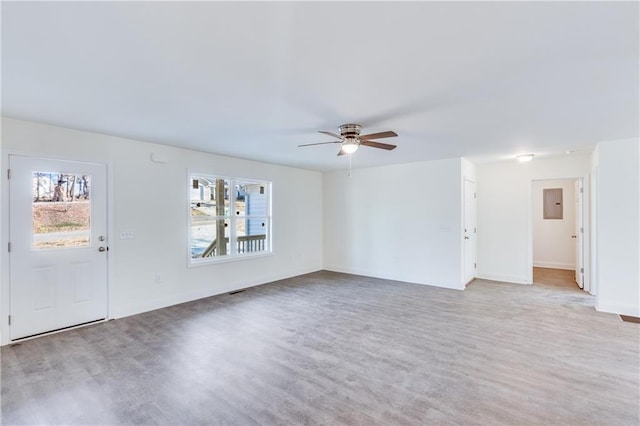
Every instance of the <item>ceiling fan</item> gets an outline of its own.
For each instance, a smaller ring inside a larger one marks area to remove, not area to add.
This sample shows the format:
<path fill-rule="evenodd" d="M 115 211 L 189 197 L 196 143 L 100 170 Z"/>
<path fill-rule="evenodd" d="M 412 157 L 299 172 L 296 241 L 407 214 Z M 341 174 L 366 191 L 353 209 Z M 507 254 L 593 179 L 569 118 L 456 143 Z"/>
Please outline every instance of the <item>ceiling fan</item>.
<path fill-rule="evenodd" d="M 360 145 L 387 150 L 392 150 L 396 148 L 396 145 L 383 143 L 371 140 L 381 138 L 394 137 L 398 136 L 394 131 L 388 131 L 365 135 L 360 135 L 362 126 L 358 124 L 344 124 L 339 127 L 340 135 L 326 131 L 320 131 L 318 132 L 340 139 L 335 141 L 319 143 L 315 143 L 299 145 L 299 147 L 327 144 L 341 143 L 341 148 L 338 155 L 350 154 L 356 151 Z"/>

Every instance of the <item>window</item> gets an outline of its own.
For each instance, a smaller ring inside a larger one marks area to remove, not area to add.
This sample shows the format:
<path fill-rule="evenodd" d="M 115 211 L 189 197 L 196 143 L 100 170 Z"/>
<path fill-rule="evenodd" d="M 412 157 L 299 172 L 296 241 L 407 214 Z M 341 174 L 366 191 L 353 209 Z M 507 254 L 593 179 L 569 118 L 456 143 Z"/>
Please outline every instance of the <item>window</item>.
<path fill-rule="evenodd" d="M 37 250 L 73 247 L 90 247 L 90 185 L 91 177 L 87 175 L 78 175 L 66 173 L 37 171 L 32 173 L 33 201 L 32 205 L 33 239 L 32 247 Z"/>
<path fill-rule="evenodd" d="M 236 178 L 230 178 L 201 174 L 191 174 L 189 183 L 190 199 L 190 232 L 189 247 L 191 264 L 203 263 L 263 254 L 271 252 L 270 230 L 271 216 L 270 196 L 271 182 Z"/>

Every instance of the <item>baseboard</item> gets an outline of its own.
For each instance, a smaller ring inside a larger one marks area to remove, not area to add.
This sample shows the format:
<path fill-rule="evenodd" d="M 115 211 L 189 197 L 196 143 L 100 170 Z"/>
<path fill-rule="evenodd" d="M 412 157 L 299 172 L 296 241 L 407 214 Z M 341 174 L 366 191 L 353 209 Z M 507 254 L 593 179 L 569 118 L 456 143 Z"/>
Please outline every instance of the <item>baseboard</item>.
<path fill-rule="evenodd" d="M 457 290 L 464 290 L 464 285 L 461 283 L 453 284 L 455 283 L 437 282 L 429 282 L 414 280 L 408 277 L 386 274 L 373 274 L 369 271 L 360 270 L 356 268 L 348 268 L 337 265 L 325 265 L 324 270 L 361 276 L 375 278 L 404 282 L 414 284 L 426 285 L 436 287 Z"/>
<path fill-rule="evenodd" d="M 251 280 L 245 280 L 240 282 L 230 283 L 222 287 L 210 288 L 204 288 L 189 292 L 156 299 L 149 300 L 142 303 L 137 303 L 115 308 L 111 308 L 109 314 L 109 319 L 116 319 L 139 314 L 167 307 L 200 299 L 260 285 L 322 270 L 319 266 L 315 268 L 306 268 L 290 271 L 286 273 L 276 274 Z"/>
<path fill-rule="evenodd" d="M 486 273 L 481 273 L 479 272 L 475 278 L 481 279 L 511 283 L 520 284 L 532 284 L 532 281 L 527 277 L 518 276 L 514 275 L 496 274 Z"/>
<path fill-rule="evenodd" d="M 640 317 L 640 307 L 636 304 L 623 304 L 612 302 L 599 300 L 596 305 L 596 310 L 600 312 L 612 313 L 626 315 L 631 316 Z"/>
<path fill-rule="evenodd" d="M 576 269 L 575 265 L 563 263 L 554 262 L 538 261 L 534 260 L 533 262 L 533 266 L 535 267 L 555 269 L 570 270 L 574 270 Z"/>

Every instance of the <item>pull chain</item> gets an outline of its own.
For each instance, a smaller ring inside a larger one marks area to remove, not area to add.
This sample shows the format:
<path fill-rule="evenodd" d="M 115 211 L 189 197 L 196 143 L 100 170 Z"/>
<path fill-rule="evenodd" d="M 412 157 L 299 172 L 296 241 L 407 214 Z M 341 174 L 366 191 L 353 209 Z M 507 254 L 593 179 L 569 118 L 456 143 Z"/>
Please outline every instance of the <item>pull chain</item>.
<path fill-rule="evenodd" d="M 349 164 L 348 177 L 351 178 L 352 164 L 352 154 L 349 154 Z"/>

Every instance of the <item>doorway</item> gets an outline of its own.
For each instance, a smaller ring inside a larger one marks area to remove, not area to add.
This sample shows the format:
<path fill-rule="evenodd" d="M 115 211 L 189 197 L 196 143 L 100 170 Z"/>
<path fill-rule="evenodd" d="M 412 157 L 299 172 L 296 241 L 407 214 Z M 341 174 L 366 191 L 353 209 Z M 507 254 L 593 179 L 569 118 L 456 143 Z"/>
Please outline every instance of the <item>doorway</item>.
<path fill-rule="evenodd" d="M 105 164 L 88 163 L 12 155 L 9 157 L 10 177 L 9 185 L 10 297 L 10 339 L 14 340 L 107 318 L 107 169 Z"/>
<path fill-rule="evenodd" d="M 578 178 L 564 179 L 538 180 L 532 181 L 532 207 L 533 259 L 534 277 L 547 277 L 556 276 L 569 277 L 577 288 L 584 289 L 584 237 L 583 178 Z"/>

